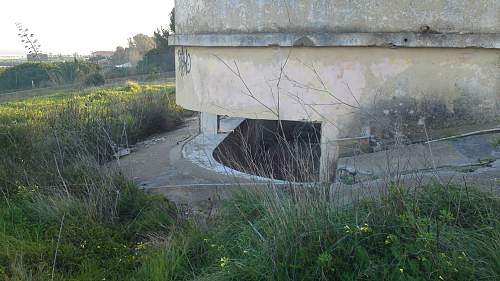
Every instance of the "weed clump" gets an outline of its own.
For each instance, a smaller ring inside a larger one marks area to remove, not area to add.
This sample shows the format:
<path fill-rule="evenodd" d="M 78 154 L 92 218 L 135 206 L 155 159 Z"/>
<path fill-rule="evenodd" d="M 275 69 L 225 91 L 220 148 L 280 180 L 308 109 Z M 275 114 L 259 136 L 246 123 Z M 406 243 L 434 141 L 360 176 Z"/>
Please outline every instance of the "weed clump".
<path fill-rule="evenodd" d="M 131 92 L 139 92 L 141 89 L 141 85 L 138 83 L 134 81 L 127 81 L 127 86 L 126 84 L 125 90 Z"/>

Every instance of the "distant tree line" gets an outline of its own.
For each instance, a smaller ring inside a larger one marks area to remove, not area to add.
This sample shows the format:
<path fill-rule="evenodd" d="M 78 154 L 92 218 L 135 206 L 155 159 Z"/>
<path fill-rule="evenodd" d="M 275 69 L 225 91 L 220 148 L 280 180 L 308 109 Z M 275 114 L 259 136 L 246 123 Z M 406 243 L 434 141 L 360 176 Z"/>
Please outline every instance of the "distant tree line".
<path fill-rule="evenodd" d="M 88 61 L 75 60 L 71 62 L 64 62 L 48 63 L 44 62 L 28 63 L 21 64 L 14 67 L 8 68 L 0 72 L 0 91 L 18 90 L 29 89 L 35 87 L 43 87 L 59 85 L 81 83 L 90 86 L 95 86 L 104 84 L 104 79 L 100 73 L 101 70 L 98 64 Z"/>
<path fill-rule="evenodd" d="M 111 70 L 106 71 L 108 77 L 126 76 L 132 74 L 131 72 L 139 74 L 151 74 L 175 71 L 175 52 L 174 47 L 168 44 L 169 36 L 175 33 L 175 8 L 170 12 L 170 23 L 168 28 L 161 27 L 155 30 L 153 38 L 143 34 L 139 34 L 133 37 L 128 40 L 128 47 L 118 46 L 109 61 L 115 67 Z M 124 65 L 129 62 L 132 69 L 128 68 L 116 68 L 116 66 Z"/>

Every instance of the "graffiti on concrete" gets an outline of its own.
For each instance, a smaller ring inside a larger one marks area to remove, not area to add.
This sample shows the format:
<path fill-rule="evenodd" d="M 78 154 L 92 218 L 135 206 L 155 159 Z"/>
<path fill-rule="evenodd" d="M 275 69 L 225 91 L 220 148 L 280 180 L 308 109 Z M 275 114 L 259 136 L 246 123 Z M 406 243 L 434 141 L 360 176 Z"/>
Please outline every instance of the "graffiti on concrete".
<path fill-rule="evenodd" d="M 186 48 L 183 47 L 177 50 L 178 60 L 178 70 L 181 76 L 185 76 L 191 72 L 191 57 L 189 53 Z"/>

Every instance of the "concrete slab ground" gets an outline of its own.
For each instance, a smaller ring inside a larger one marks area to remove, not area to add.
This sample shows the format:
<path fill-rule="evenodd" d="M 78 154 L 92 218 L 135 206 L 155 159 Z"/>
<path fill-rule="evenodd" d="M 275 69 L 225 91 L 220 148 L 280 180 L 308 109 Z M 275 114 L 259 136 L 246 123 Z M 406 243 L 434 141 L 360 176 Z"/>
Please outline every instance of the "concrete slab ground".
<path fill-rule="evenodd" d="M 163 194 L 188 213 L 193 212 L 206 217 L 215 209 L 221 198 L 226 198 L 232 191 L 253 186 L 267 186 L 271 185 L 290 186 L 289 183 L 252 176 L 231 169 L 215 161 L 212 151 L 244 120 L 231 118 L 221 120 L 220 134 L 208 136 L 199 134 L 198 118 L 191 118 L 180 128 L 174 131 L 158 135 L 138 144 L 132 149 L 133 153 L 115 162 L 114 166 L 149 192 Z M 479 183 L 483 186 L 500 191 L 500 148 L 495 148 L 493 143 L 500 138 L 500 134 L 491 134 L 435 143 L 404 146 L 398 149 L 350 157 L 341 159 L 339 167 L 372 176 L 371 180 L 350 185 L 338 182 L 332 186 L 342 196 L 357 194 L 378 194 L 390 181 L 398 181 L 410 184 L 418 184 L 439 181 L 443 183 L 454 182 L 461 183 L 465 181 Z M 313 186 L 316 184 L 299 184 L 295 186 Z M 480 166 L 485 160 L 489 160 L 489 165 Z"/>
<path fill-rule="evenodd" d="M 439 142 L 405 145 L 389 150 L 349 157 L 340 159 L 339 168 L 345 169 L 349 171 L 355 171 L 361 174 L 381 177 L 396 174 L 407 174 L 413 172 L 429 170 L 455 169 L 471 166 L 475 166 L 495 161 L 500 159 L 500 147 L 496 147 L 496 141 L 500 139 L 500 134 L 486 134 L 472 136 Z"/>

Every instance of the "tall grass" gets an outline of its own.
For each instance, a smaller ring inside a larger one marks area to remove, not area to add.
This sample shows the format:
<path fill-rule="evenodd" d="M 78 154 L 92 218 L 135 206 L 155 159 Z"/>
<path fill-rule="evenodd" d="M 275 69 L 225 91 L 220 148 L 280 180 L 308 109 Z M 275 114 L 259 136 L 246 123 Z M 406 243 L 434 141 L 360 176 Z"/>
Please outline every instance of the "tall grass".
<path fill-rule="evenodd" d="M 175 105 L 172 88 L 164 85 L 152 85 L 146 86 L 130 83 L 127 87 L 88 90 L 82 93 L 64 93 L 0 104 L 0 190 L 3 198 L 0 207 L 0 279 L 9 280 L 129 280 L 140 263 L 143 251 L 142 241 L 151 233 L 168 233 L 176 220 L 174 208 L 166 199 L 145 194 L 116 172 L 106 168 L 105 163 L 112 159 L 117 151 L 151 134 L 175 128 L 181 120 L 182 113 Z"/>
<path fill-rule="evenodd" d="M 9 103 L 0 104 L 0 152 L 2 156 L 0 163 L 3 173 L 0 173 L 0 185 L 4 187 L 3 191 L 25 185 L 36 185 L 40 187 L 72 185 L 61 180 L 71 178 L 84 167 L 106 163 L 117 151 L 151 134 L 172 129 L 180 122 L 180 111 L 175 105 L 172 89 L 164 86 L 141 86 L 134 83 L 122 88 L 94 90 L 75 95 L 64 95 L 48 96 Z"/>
<path fill-rule="evenodd" d="M 142 270 L 151 274 L 143 280 L 498 280 L 500 276 L 500 223 L 498 215 L 500 211 L 500 200 L 475 189 L 452 186 L 430 186 L 411 189 L 393 186 L 387 194 L 378 199 L 362 200 L 342 207 L 335 203 L 327 191 L 318 186 L 315 190 L 281 190 L 276 188 L 254 189 L 240 192 L 227 203 L 220 216 L 212 226 L 200 233 L 198 229 L 166 244 L 155 256 L 149 257 Z M 190 240 L 184 237 L 195 237 Z"/>

